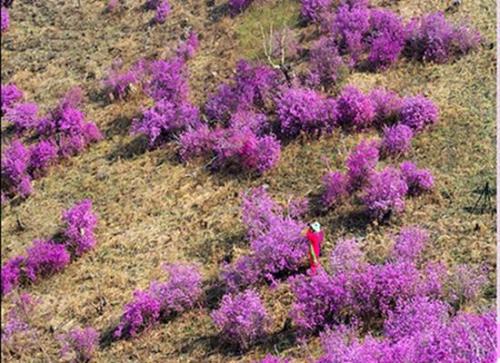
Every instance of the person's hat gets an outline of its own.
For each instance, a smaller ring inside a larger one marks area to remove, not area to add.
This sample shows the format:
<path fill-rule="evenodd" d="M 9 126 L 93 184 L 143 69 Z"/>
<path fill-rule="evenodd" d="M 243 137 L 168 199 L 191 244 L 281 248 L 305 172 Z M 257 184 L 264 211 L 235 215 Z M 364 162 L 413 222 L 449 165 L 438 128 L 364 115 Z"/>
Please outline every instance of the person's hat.
<path fill-rule="evenodd" d="M 311 229 L 316 232 L 319 232 L 321 228 L 321 226 L 319 222 L 315 222 L 310 224 Z"/>

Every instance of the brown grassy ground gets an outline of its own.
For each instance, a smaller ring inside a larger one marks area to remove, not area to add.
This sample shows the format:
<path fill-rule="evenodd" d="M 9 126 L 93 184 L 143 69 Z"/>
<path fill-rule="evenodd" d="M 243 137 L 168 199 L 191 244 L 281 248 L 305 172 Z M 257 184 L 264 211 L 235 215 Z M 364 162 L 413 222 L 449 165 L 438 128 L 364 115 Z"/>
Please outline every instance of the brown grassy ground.
<path fill-rule="evenodd" d="M 18 0 L 11 14 L 12 28 L 2 39 L 2 83 L 13 81 L 28 93 L 28 98 L 47 108 L 70 86 L 81 84 L 88 96 L 84 111 L 106 133 L 106 139 L 82 154 L 52 169 L 49 176 L 34 183 L 35 194 L 22 204 L 2 210 L 2 261 L 24 250 L 34 238 L 49 237 L 58 230 L 61 210 L 86 197 L 91 198 L 101 219 L 97 234 L 99 244 L 96 249 L 69 266 L 66 271 L 27 289 L 44 300 L 34 320 L 41 330 L 40 338 L 49 356 L 58 361 L 54 335 L 75 325 L 90 325 L 104 332 L 119 320 L 123 304 L 129 300 L 134 289 L 147 287 L 150 280 L 161 277 L 161 261 L 195 261 L 201 264 L 205 280 L 210 281 L 217 276 L 219 264 L 228 252 L 243 253 L 246 248 L 239 216 L 239 192 L 249 187 L 267 183 L 273 196 L 282 201 L 293 195 L 316 194 L 326 168 L 320 157 L 327 155 L 332 168 L 340 167 L 349 149 L 365 135 L 336 134 L 318 141 L 298 140 L 285 148 L 278 168 L 262 178 L 226 177 L 209 173 L 200 164 L 182 165 L 175 161 L 173 146 L 151 152 L 127 133 L 130 121 L 148 101 L 139 95 L 128 101 L 109 104 L 99 95 L 99 79 L 115 57 L 120 56 L 129 64 L 141 56 L 158 57 L 170 54 L 184 28 L 190 25 L 202 35 L 201 51 L 190 63 L 193 100 L 200 103 L 216 85 L 230 75 L 238 56 L 261 57 L 258 23 L 280 25 L 284 23 L 295 25 L 298 6 L 296 0 L 270 1 L 263 12 L 256 4 L 239 17 L 220 16 L 202 0 L 172 1 L 173 14 L 163 26 L 147 28 L 152 12 L 144 13 L 136 2 L 126 0 L 127 8 L 116 14 L 104 14 L 104 1 L 82 0 L 83 8 L 76 8 L 76 2 Z M 485 37 L 485 46 L 479 51 L 452 64 L 436 66 L 402 63 L 384 74 L 353 73 L 346 81 L 367 90 L 375 86 L 385 86 L 406 95 L 422 92 L 432 98 L 441 108 L 441 122 L 433 131 L 419 135 L 410 158 L 432 169 L 437 181 L 435 193 L 409 201 L 406 213 L 386 226 L 364 225 L 356 218 L 352 207 L 347 206 L 319 218 L 327 230 L 326 257 L 338 237 L 353 236 L 361 238 L 364 249 L 374 261 L 381 259 L 388 250 L 388 234 L 407 224 L 418 223 L 430 230 L 434 240 L 427 257 L 451 263 L 486 263 L 495 271 L 495 215 L 469 212 L 477 196 L 471 192 L 487 182 L 495 186 L 495 45 L 495 7 L 495 0 L 467 1 L 451 18 L 459 19 L 467 15 Z M 117 342 L 100 350 L 95 359 L 99 362 L 195 362 L 250 361 L 272 351 L 293 357 L 299 362 L 320 354 L 318 339 L 314 338 L 305 346 L 294 343 L 287 331 L 281 332 L 291 300 L 290 293 L 284 285 L 274 292 L 262 287 L 266 303 L 275 320 L 272 333 L 266 341 L 240 356 L 219 345 L 206 307 L 195 309 L 130 341 Z M 428 11 L 446 8 L 442 1 L 408 1 L 384 2 L 407 18 Z M 470 309 L 492 304 L 496 296 L 493 271 L 485 295 Z M 4 357 L 5 361 L 45 361 L 43 354 L 36 348 L 20 357 Z M 16 227 L 17 217 L 27 227 L 24 231 Z M 2 315 L 10 305 L 8 298 L 2 307 Z M 215 1 L 215 9 L 221 9 L 222 1 Z"/>

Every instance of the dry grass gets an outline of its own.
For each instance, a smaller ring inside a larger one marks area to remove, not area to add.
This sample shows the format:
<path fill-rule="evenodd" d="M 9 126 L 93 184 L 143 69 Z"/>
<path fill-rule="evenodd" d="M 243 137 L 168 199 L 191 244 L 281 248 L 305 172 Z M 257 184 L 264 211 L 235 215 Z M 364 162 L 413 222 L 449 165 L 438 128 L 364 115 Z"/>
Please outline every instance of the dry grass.
<path fill-rule="evenodd" d="M 129 300 L 134 289 L 146 287 L 150 280 L 161 277 L 161 261 L 195 261 L 201 264 L 205 280 L 210 281 L 217 277 L 219 263 L 230 253 L 244 253 L 246 246 L 239 217 L 239 192 L 266 182 L 275 198 L 284 201 L 293 195 L 315 194 L 326 168 L 320 157 L 327 155 L 332 168 L 341 167 L 348 150 L 366 135 L 347 135 L 338 133 L 318 141 L 298 140 L 285 148 L 278 168 L 258 180 L 240 176 L 229 177 L 209 173 L 199 165 L 181 165 L 176 161 L 173 146 L 153 151 L 144 151 L 144 144 L 127 134 L 130 121 L 148 101 L 139 95 L 128 101 L 108 105 L 99 94 L 99 79 L 115 57 L 120 56 L 129 64 L 141 56 L 158 57 L 171 52 L 184 28 L 189 24 L 202 35 L 202 51 L 190 63 L 193 100 L 200 103 L 215 86 L 230 75 L 236 60 L 243 54 L 257 57 L 261 44 L 253 31 L 260 16 L 266 13 L 254 5 L 244 14 L 233 19 L 223 15 L 222 1 L 216 1 L 215 10 L 209 11 L 204 0 L 172 1 L 173 15 L 163 26 L 147 28 L 152 12 L 145 13 L 131 1 L 126 1 L 128 8 L 117 14 L 104 14 L 104 1 L 83 1 L 83 8 L 76 8 L 76 1 L 65 4 L 55 0 L 36 2 L 18 0 L 11 14 L 12 28 L 2 40 L 2 82 L 13 81 L 28 93 L 28 97 L 46 107 L 54 104 L 59 96 L 72 85 L 81 84 L 88 94 L 85 111 L 105 132 L 106 139 L 82 154 L 52 169 L 49 176 L 34 183 L 35 194 L 19 206 L 5 207 L 2 212 L 2 261 L 24 250 L 34 238 L 49 237 L 58 230 L 61 210 L 84 198 L 91 198 L 101 219 L 97 234 L 99 244 L 96 249 L 69 266 L 66 271 L 27 289 L 44 301 L 34 322 L 41 328 L 46 350 L 57 361 L 57 348 L 51 328 L 65 330 L 76 324 L 93 326 L 103 332 L 117 323 L 124 303 Z M 495 2 L 491 0 L 465 2 L 458 13 L 451 15 L 455 20 L 467 15 L 485 38 L 485 46 L 479 51 L 452 64 L 437 66 L 402 63 L 384 74 L 353 73 L 346 81 L 365 89 L 383 85 L 406 95 L 422 92 L 432 98 L 441 108 L 441 121 L 433 131 L 419 135 L 410 158 L 432 169 L 438 184 L 433 194 L 410 201 L 406 213 L 385 226 L 363 223 L 350 205 L 318 218 L 327 230 L 326 256 L 338 238 L 348 236 L 361 237 L 364 249 L 373 261 L 380 260 L 388 250 L 388 235 L 406 224 L 418 223 L 431 230 L 433 242 L 427 257 L 451 263 L 487 263 L 492 269 L 487 293 L 474 307 L 492 304 L 495 298 L 495 215 L 488 213 L 479 214 L 468 211 L 477 196 L 471 191 L 487 182 L 495 186 L 495 47 L 489 48 L 495 41 Z M 306 346 L 298 345 L 283 327 L 291 300 L 290 293 L 284 285 L 277 290 L 261 289 L 275 322 L 271 336 L 242 356 L 231 352 L 219 344 L 206 307 L 200 307 L 146 333 L 133 341 L 121 341 L 100 349 L 97 362 L 193 362 L 250 361 L 272 351 L 296 358 L 300 362 L 320 353 L 318 339 L 312 339 Z M 431 10 L 444 9 L 443 1 L 408 1 L 389 2 L 406 18 Z M 276 1 L 266 5 L 287 13 L 270 12 L 278 20 L 295 18 L 288 12 L 298 8 L 293 0 Z M 44 361 L 42 353 L 35 349 L 28 354 L 4 361 Z M 27 227 L 21 231 L 16 228 L 16 217 Z M 10 298 L 2 306 L 2 314 L 9 308 Z"/>

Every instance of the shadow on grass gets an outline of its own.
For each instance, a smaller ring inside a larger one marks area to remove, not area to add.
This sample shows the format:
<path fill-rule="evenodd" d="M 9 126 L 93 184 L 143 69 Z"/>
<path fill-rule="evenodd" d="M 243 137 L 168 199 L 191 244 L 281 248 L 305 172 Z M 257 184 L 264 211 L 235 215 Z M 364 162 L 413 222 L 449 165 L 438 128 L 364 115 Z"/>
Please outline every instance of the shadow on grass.
<path fill-rule="evenodd" d="M 208 8 L 209 20 L 215 23 L 219 21 L 224 17 L 230 15 L 230 9 L 228 3 L 224 3 L 220 5 L 214 6 L 215 5 L 213 0 L 206 0 L 206 4 Z"/>
<path fill-rule="evenodd" d="M 230 234 L 226 235 L 222 238 L 215 238 L 204 240 L 202 241 L 201 245 L 193 245 L 193 248 L 189 250 L 188 255 L 189 258 L 193 258 L 200 261 L 206 265 L 213 263 L 214 259 L 213 250 L 222 251 L 226 251 L 222 258 L 216 262 L 220 264 L 224 262 L 230 263 L 233 259 L 233 247 L 243 247 L 248 245 L 248 242 L 245 231 L 243 230 L 232 231 Z M 200 246 L 213 246 L 214 249 L 201 248 Z"/>
<path fill-rule="evenodd" d="M 191 354 L 196 351 L 201 351 L 205 352 L 201 358 L 207 359 L 214 354 L 219 354 L 229 358 L 233 358 L 240 357 L 247 354 L 256 347 L 260 347 L 267 351 L 283 351 L 292 347 L 296 344 L 296 336 L 295 331 L 291 326 L 290 320 L 287 320 L 282 328 L 278 331 L 267 335 L 244 348 L 237 345 L 226 342 L 217 334 L 202 336 L 184 345 L 177 351 L 171 354 L 172 359 L 180 354 L 187 355 Z"/>
<path fill-rule="evenodd" d="M 100 349 L 105 349 L 110 347 L 114 343 L 123 340 L 132 340 L 138 337 L 136 336 L 132 336 L 128 333 L 118 338 L 118 337 L 113 336 L 118 326 L 117 324 L 114 324 L 105 329 L 101 334 L 99 340 L 99 345 Z M 159 322 L 139 331 L 138 330 L 138 335 L 145 334 L 148 330 L 153 329 L 159 325 L 165 325 L 171 322 L 177 318 L 179 314 L 175 313 L 160 318 Z M 124 331 L 129 330 L 125 325 Z"/>
<path fill-rule="evenodd" d="M 132 122 L 132 120 L 136 117 L 129 117 L 119 116 L 113 120 L 110 125 L 105 131 L 105 134 L 106 138 L 110 138 L 114 136 L 123 135 L 127 135 L 130 133 L 130 129 Z"/>
<path fill-rule="evenodd" d="M 148 143 L 145 137 L 140 136 L 123 145 L 120 145 L 109 153 L 106 157 L 107 160 L 112 162 L 116 161 L 120 159 L 132 159 L 136 157 L 145 153 L 148 149 Z"/>

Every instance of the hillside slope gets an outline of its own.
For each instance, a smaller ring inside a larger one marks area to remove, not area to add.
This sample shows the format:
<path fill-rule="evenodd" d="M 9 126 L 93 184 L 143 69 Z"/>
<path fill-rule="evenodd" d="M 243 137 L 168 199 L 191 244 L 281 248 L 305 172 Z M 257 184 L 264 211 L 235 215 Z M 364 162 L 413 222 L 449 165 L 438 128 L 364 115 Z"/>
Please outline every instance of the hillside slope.
<path fill-rule="evenodd" d="M 217 85 L 230 77 L 239 57 L 263 59 L 258 23 L 282 26 L 284 21 L 296 28 L 306 42 L 314 37 L 314 26 L 303 28 L 297 24 L 298 0 L 257 1 L 242 14 L 232 18 L 224 12 L 223 1 L 172 0 L 172 13 L 163 26 L 147 26 L 154 13 L 144 11 L 138 2 L 127 1 L 124 8 L 112 14 L 106 13 L 103 0 L 83 0 L 80 9 L 75 1 L 21 1 L 16 1 L 11 12 L 11 28 L 2 38 L 2 83 L 13 82 L 26 92 L 27 98 L 47 109 L 71 86 L 80 85 L 86 93 L 84 111 L 103 131 L 105 139 L 81 154 L 53 167 L 48 176 L 34 182 L 35 193 L 24 202 L 2 208 L 1 262 L 23 251 L 36 238 L 51 236 L 59 230 L 60 212 L 83 198 L 91 198 L 100 221 L 97 231 L 98 248 L 70 265 L 64 272 L 27 289 L 43 300 L 36 323 L 44 329 L 41 339 L 49 355 L 57 362 L 58 346 L 52 333 L 76 325 L 90 325 L 101 331 L 112 329 L 135 289 L 147 287 L 150 281 L 161 276 L 161 262 L 194 261 L 200 264 L 206 282 L 217 279 L 220 265 L 228 255 L 238 256 L 248 249 L 240 216 L 240 192 L 267 183 L 271 195 L 283 203 L 293 196 L 310 196 L 318 192 L 326 170 L 325 157 L 333 169 L 340 168 L 350 149 L 372 132 L 353 134 L 338 132 L 318 140 L 301 138 L 284 147 L 278 167 L 260 178 L 212 173 L 199 163 L 180 164 L 173 144 L 151 151 L 147 150 L 145 141 L 129 134 L 130 123 L 150 101 L 138 93 L 128 100 L 111 103 L 101 93 L 100 80 L 114 59 L 119 56 L 129 65 L 141 57 L 158 58 L 170 56 L 184 33 L 191 28 L 200 34 L 201 51 L 188 63 L 193 102 L 200 105 Z M 397 232 L 401 226 L 417 223 L 430 231 L 433 244 L 425 257 L 451 263 L 487 264 L 490 272 L 488 286 L 482 298 L 470 310 L 492 305 L 495 300 L 495 211 L 478 212 L 471 209 L 479 195 L 472 192 L 487 183 L 495 186 L 495 78 L 496 44 L 495 0 L 464 1 L 458 12 L 446 15 L 453 19 L 467 17 L 485 38 L 481 49 L 450 64 L 436 65 L 402 61 L 388 71 L 381 73 L 351 73 L 345 82 L 367 91 L 377 86 L 384 86 L 403 95 L 423 93 L 440 107 L 440 122 L 433 130 L 416 137 L 409 158 L 432 170 L 437 181 L 434 193 L 409 200 L 406 212 L 382 226 L 358 218 L 355 208 L 349 205 L 318 217 L 326 232 L 325 257 L 340 237 L 358 237 L 371 260 L 379 261 L 388 253 L 388 234 Z M 262 286 L 261 292 L 274 319 L 273 335 L 241 356 L 220 346 L 206 306 L 195 309 L 132 340 L 116 342 L 99 350 L 96 356 L 97 362 L 190 362 L 251 361 L 273 351 L 297 359 L 298 363 L 320 354 L 319 341 L 314 337 L 306 345 L 297 344 L 283 327 L 293 297 L 285 285 L 274 291 Z M 383 1 L 406 19 L 433 10 L 444 10 L 442 1 L 401 1 Z M 2 303 L 2 315 L 8 308 L 11 300 Z M 34 357 L 24 356 L 19 361 L 33 361 Z M 8 143 L 8 136 L 2 135 L 2 144 Z M 36 359 L 45 361 L 40 351 Z"/>

